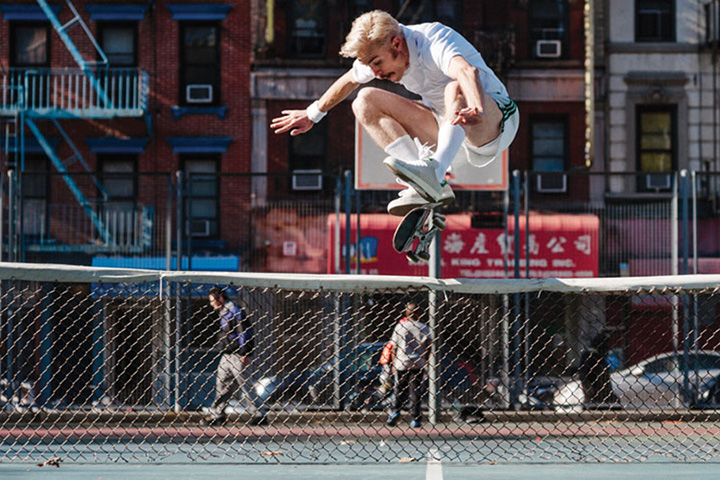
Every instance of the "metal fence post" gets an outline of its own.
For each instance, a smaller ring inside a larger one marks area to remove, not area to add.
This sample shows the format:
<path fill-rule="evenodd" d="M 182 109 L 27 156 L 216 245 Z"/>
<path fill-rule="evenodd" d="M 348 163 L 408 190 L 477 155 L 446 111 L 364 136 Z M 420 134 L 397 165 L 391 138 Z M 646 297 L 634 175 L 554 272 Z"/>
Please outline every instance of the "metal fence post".
<path fill-rule="evenodd" d="M 172 252 L 172 177 L 168 174 L 166 189 L 167 187 L 165 220 L 165 244 L 166 270 L 171 270 Z"/>
<path fill-rule="evenodd" d="M 350 253 L 351 243 L 351 217 L 352 203 L 351 205 L 352 173 L 350 170 L 346 170 L 344 174 L 345 182 L 345 211 L 346 217 L 344 250 L 345 260 L 345 274 L 351 274 L 351 257 Z"/>
<path fill-rule="evenodd" d="M 7 171 L 8 181 L 8 261 L 13 262 L 17 261 L 15 253 L 16 252 L 15 223 L 16 222 L 15 207 L 16 202 L 15 195 L 15 173 L 13 169 Z"/>
<path fill-rule="evenodd" d="M 439 420 L 438 369 L 438 356 L 437 358 L 439 339 L 437 333 L 437 315 L 438 305 L 437 292 L 435 289 L 431 289 L 428 294 L 428 324 L 433 340 L 430 347 L 430 354 L 428 360 L 428 419 L 431 424 L 435 425 Z M 430 247 L 431 258 L 429 264 L 429 271 L 428 275 L 433 278 L 439 278 L 441 275 L 441 232 L 437 231 L 435 234 Z"/>
<path fill-rule="evenodd" d="M 521 368 L 520 335 L 521 331 L 520 326 L 520 307 L 521 297 L 519 293 L 514 293 L 513 300 L 511 335 L 513 366 L 513 384 L 510 392 L 511 396 L 510 401 L 512 406 L 518 406 L 521 387 Z M 520 279 L 520 237 L 520 173 L 517 169 L 512 172 L 513 180 L 514 225 L 513 246 L 514 278 Z"/>
<path fill-rule="evenodd" d="M 671 205 L 671 274 L 678 275 L 678 267 L 679 257 L 678 252 L 679 248 L 678 229 L 678 203 L 679 187 L 678 189 L 679 177 L 678 172 L 674 172 Z M 671 297 L 672 313 L 672 323 L 671 328 L 673 352 L 677 359 L 679 349 L 679 337 L 680 333 L 679 326 L 679 308 L 680 308 L 678 295 L 673 294 Z M 674 394 L 674 406 L 678 408 L 682 405 L 680 391 Z"/>
<path fill-rule="evenodd" d="M 175 270 L 182 270 L 182 235 L 183 215 L 183 171 L 177 171 L 176 174 L 176 249 L 176 266 Z"/>
<path fill-rule="evenodd" d="M 342 199 L 342 180 L 339 171 L 336 176 L 335 189 L 335 222 L 334 247 L 335 245 L 334 254 L 334 274 L 340 274 L 342 256 L 341 251 L 342 247 L 342 243 L 340 239 L 341 234 L 340 223 L 340 218 Z"/>

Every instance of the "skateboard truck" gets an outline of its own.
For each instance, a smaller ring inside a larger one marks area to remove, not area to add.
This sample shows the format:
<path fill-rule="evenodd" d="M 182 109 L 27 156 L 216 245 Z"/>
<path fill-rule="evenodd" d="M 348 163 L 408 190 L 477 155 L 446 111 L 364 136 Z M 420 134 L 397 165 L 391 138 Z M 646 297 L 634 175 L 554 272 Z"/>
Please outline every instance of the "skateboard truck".
<path fill-rule="evenodd" d="M 444 215 L 437 213 L 436 208 L 442 205 L 438 203 L 433 203 L 416 208 L 408 212 L 396 229 L 393 239 L 393 245 L 395 250 L 399 253 L 405 253 L 408 260 L 413 263 L 417 263 L 421 261 L 428 261 L 430 257 L 429 249 L 436 232 L 442 230 L 446 227 L 446 223 Z"/>

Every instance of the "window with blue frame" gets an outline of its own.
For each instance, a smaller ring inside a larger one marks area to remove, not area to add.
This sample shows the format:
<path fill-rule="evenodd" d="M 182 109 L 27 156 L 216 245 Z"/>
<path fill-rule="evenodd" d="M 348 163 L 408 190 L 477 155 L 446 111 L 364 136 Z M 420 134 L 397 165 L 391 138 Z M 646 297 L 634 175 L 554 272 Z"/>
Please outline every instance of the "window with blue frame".
<path fill-rule="evenodd" d="M 42 238 L 49 239 L 49 233 L 48 198 L 50 198 L 49 161 L 45 155 L 25 154 L 25 166 L 22 176 L 23 214 L 23 235 L 37 237 L 33 239 L 40 242 Z"/>
<path fill-rule="evenodd" d="M 137 196 L 137 179 L 136 172 L 138 155 L 128 154 L 102 154 L 97 156 L 100 173 L 100 181 L 107 196 L 102 204 L 104 219 L 113 243 L 120 247 L 138 245 L 138 237 L 139 215 L 136 202 Z"/>
<path fill-rule="evenodd" d="M 219 180 L 218 175 L 219 155 L 211 154 L 182 154 L 181 158 L 186 184 L 185 204 L 186 234 L 198 239 L 205 238 L 217 238 L 219 234 Z"/>
<path fill-rule="evenodd" d="M 108 196 L 107 202 L 134 203 L 137 196 L 137 180 L 135 175 L 137 162 L 137 155 L 117 154 L 104 154 L 98 156 L 98 161 L 100 168 L 101 182 Z"/>
<path fill-rule="evenodd" d="M 180 28 L 180 106 L 219 106 L 221 101 L 220 46 L 220 28 L 217 22 L 200 22 L 182 21 Z"/>
<path fill-rule="evenodd" d="M 101 47 L 106 56 L 111 67 L 134 67 L 138 65 L 137 50 L 137 22 L 98 22 L 98 40 Z"/>
<path fill-rule="evenodd" d="M 35 22 L 13 21 L 10 26 L 10 42 L 12 46 L 10 52 L 10 65 L 14 67 L 46 67 L 50 65 L 50 25 L 46 22 Z"/>

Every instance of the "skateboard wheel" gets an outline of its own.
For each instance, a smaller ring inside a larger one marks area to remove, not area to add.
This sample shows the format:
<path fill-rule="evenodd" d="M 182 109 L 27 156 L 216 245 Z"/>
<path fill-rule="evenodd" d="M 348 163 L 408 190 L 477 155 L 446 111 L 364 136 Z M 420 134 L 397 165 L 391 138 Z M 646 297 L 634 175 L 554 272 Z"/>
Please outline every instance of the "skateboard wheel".
<path fill-rule="evenodd" d="M 422 253 L 418 253 L 417 256 L 421 261 L 427 262 L 430 260 L 430 256 L 429 252 L 420 252 Z"/>
<path fill-rule="evenodd" d="M 438 230 L 442 230 L 446 228 L 446 223 L 444 217 L 437 216 L 433 219 L 433 223 Z"/>
<path fill-rule="evenodd" d="M 414 263 L 418 263 L 420 259 L 418 257 L 414 252 L 411 251 L 406 253 L 406 256 L 410 262 Z"/>

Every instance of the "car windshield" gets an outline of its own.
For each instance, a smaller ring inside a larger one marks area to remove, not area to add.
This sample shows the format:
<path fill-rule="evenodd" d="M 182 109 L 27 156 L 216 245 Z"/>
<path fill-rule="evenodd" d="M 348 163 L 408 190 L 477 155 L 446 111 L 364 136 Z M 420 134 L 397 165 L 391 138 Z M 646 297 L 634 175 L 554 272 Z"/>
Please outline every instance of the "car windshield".
<path fill-rule="evenodd" d="M 681 364 L 683 360 L 683 356 L 681 352 L 680 354 L 657 359 L 648 363 L 644 369 L 645 373 L 650 374 L 654 374 L 679 370 Z M 720 369 L 720 355 L 715 355 L 704 353 L 696 354 L 692 353 L 689 355 L 690 369 L 698 368 L 703 370 L 710 369 Z M 695 361 L 697 358 L 697 364 Z"/>

